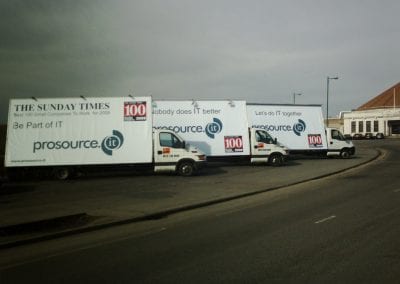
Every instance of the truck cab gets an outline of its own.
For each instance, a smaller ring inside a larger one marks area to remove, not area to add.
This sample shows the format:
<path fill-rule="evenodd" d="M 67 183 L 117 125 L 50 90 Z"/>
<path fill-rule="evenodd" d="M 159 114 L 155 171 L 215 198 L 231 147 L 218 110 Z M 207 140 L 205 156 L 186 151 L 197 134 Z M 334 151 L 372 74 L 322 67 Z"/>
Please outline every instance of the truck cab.
<path fill-rule="evenodd" d="M 326 128 L 326 135 L 327 139 L 328 149 L 327 155 L 330 156 L 339 156 L 342 158 L 349 158 L 353 155 L 355 154 L 355 147 L 353 143 L 345 138 L 343 134 L 337 129 L 333 128 Z"/>
<path fill-rule="evenodd" d="M 180 175 L 185 176 L 191 176 L 206 164 L 206 155 L 196 148 L 188 144 L 178 135 L 172 131 L 168 130 L 153 130 L 154 152 L 154 172 L 167 172 L 174 171 Z"/>
<path fill-rule="evenodd" d="M 262 129 L 254 128 L 249 128 L 250 141 L 251 163 L 267 163 L 273 166 L 278 166 L 282 165 L 285 161 L 288 155 L 288 149 L 278 143 L 277 139 L 272 137 L 268 132 Z"/>

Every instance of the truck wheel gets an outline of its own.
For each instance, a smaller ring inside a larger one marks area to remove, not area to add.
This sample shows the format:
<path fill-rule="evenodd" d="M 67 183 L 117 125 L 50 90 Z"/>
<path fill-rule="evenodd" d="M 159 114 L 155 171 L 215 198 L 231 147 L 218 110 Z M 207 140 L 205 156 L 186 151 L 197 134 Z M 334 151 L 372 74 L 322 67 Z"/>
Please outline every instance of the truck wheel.
<path fill-rule="evenodd" d="M 343 149 L 340 154 L 341 158 L 346 159 L 350 158 L 351 155 L 350 154 L 349 150 L 345 149 Z"/>
<path fill-rule="evenodd" d="M 54 175 L 56 179 L 60 180 L 64 180 L 68 179 L 69 176 L 70 178 L 71 170 L 67 168 L 58 168 L 54 170 Z"/>
<path fill-rule="evenodd" d="M 268 162 L 270 166 L 275 166 L 273 167 L 280 166 L 283 164 L 283 160 L 282 155 L 277 154 L 273 154 L 269 157 L 269 161 Z"/>
<path fill-rule="evenodd" d="M 179 175 L 184 176 L 191 176 L 193 175 L 195 171 L 194 164 L 192 162 L 188 161 L 182 161 L 178 166 L 177 170 L 179 174 Z"/>

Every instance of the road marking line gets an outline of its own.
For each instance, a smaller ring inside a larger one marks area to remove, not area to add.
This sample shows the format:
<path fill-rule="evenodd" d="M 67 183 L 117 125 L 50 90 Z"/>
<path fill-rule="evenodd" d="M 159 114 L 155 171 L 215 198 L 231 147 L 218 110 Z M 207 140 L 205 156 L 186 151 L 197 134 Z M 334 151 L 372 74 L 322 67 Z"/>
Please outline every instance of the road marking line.
<path fill-rule="evenodd" d="M 320 220 L 319 220 L 314 223 L 317 224 L 325 222 L 333 219 L 337 217 L 334 215 L 331 216 Z"/>
<path fill-rule="evenodd" d="M 397 189 L 393 191 L 395 193 L 400 192 L 400 189 Z"/>

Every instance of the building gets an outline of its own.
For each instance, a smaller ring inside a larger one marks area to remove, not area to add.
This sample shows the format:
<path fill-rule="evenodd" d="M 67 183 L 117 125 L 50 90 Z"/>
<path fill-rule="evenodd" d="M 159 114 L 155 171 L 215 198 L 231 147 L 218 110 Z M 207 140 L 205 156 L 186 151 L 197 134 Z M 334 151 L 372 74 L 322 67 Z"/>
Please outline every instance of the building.
<path fill-rule="evenodd" d="M 344 132 L 343 123 L 343 116 L 341 115 L 340 114 L 338 118 L 329 118 L 327 123 L 326 119 L 324 119 L 325 126 L 338 129 L 339 130 L 343 133 Z"/>
<path fill-rule="evenodd" d="M 364 104 L 355 110 L 343 114 L 343 130 L 344 134 L 349 134 L 353 136 L 356 134 L 360 134 L 364 135 L 371 132 L 374 137 L 378 134 L 382 134 L 385 136 L 400 136 L 400 82 L 399 82 Z"/>

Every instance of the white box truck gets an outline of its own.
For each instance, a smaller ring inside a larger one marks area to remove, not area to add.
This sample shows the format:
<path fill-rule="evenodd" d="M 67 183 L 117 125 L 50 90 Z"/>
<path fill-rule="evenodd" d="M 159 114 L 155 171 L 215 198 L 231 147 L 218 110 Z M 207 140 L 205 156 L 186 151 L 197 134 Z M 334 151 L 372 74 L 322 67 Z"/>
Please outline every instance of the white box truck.
<path fill-rule="evenodd" d="M 51 170 L 58 179 L 65 179 L 77 169 L 89 166 L 130 166 L 151 167 L 155 172 L 166 171 L 175 171 L 184 176 L 193 174 L 205 161 L 205 154 L 187 144 L 176 134 L 169 130 L 153 131 L 152 104 L 152 97 L 82 97 L 80 98 L 50 98 L 10 99 L 7 134 L 5 160 L 5 167 L 10 171 L 41 170 Z"/>
<path fill-rule="evenodd" d="M 249 128 L 246 113 L 246 102 L 238 100 L 198 100 L 194 101 L 190 100 L 155 100 L 153 106 L 154 128 L 160 130 L 167 129 L 177 133 L 190 143 L 194 145 L 207 155 L 207 162 L 220 161 L 249 161 L 253 163 L 268 163 L 272 165 L 281 165 L 284 161 L 287 155 L 287 150 L 268 134 L 265 130 L 261 129 Z"/>
<path fill-rule="evenodd" d="M 347 159 L 355 153 L 355 148 L 352 142 L 345 139 L 339 130 L 332 128 L 326 128 L 323 119 L 321 105 L 290 105 L 268 104 L 255 104 L 247 103 L 247 114 L 250 125 L 253 127 L 264 129 L 279 139 L 279 141 L 289 148 L 290 154 L 302 153 L 307 154 L 313 153 L 331 156 L 339 156 Z"/>

